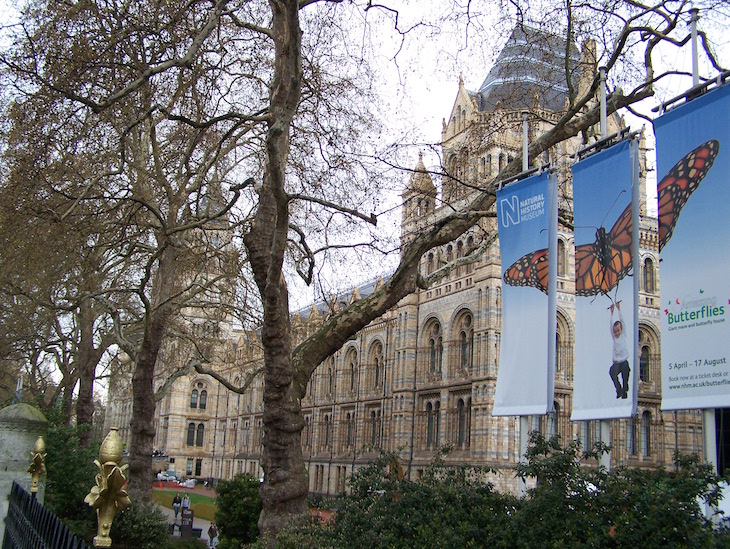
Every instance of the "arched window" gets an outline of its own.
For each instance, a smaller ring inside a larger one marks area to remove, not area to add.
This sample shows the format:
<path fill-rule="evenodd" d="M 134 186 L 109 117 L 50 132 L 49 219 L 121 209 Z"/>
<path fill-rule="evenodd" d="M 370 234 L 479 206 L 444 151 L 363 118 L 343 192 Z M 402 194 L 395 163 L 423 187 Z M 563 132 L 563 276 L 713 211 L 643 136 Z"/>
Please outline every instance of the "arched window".
<path fill-rule="evenodd" d="M 567 258 L 566 247 L 565 243 L 562 239 L 558 239 L 557 255 L 558 259 L 557 268 L 557 272 L 558 276 L 566 276 L 567 270 Z"/>
<path fill-rule="evenodd" d="M 649 345 L 642 345 L 640 349 L 639 359 L 640 371 L 640 380 L 645 382 L 650 381 L 649 376 Z"/>
<path fill-rule="evenodd" d="M 305 447 L 309 447 L 310 445 L 310 433 L 311 425 L 310 418 L 308 415 L 305 419 Z"/>
<path fill-rule="evenodd" d="M 428 255 L 426 269 L 427 274 L 431 274 L 433 272 L 434 268 L 434 255 L 433 253 L 429 253 Z"/>
<path fill-rule="evenodd" d="M 466 246 L 466 250 L 467 256 L 474 248 L 474 238 L 470 235 L 467 239 Z M 467 273 L 469 273 L 473 272 L 474 266 L 474 262 L 471 262 L 466 265 Z"/>
<path fill-rule="evenodd" d="M 342 392 L 347 393 L 353 393 L 357 387 L 358 361 L 357 351 L 353 348 L 350 348 L 345 355 L 344 364 L 344 375 Z"/>
<path fill-rule="evenodd" d="M 459 242 L 458 240 L 456 250 L 456 256 L 458 260 L 464 256 L 464 251 L 463 244 L 460 240 Z M 457 269 L 457 274 L 459 275 L 463 273 L 462 268 L 460 265 Z"/>
<path fill-rule="evenodd" d="M 207 391 L 203 389 L 200 393 L 199 404 L 199 409 L 203 410 L 206 409 L 207 401 Z"/>
<path fill-rule="evenodd" d="M 429 401 L 426 405 L 427 428 L 426 431 L 426 444 L 428 448 L 432 447 L 434 439 L 434 423 L 433 406 Z"/>
<path fill-rule="evenodd" d="M 187 438 L 187 446 L 192 446 L 194 445 L 195 437 L 195 424 L 193 423 L 189 423 L 188 427 Z"/>
<path fill-rule="evenodd" d="M 354 431 L 353 426 L 353 415 L 349 411 L 346 415 L 346 447 L 348 448 L 352 447 L 354 443 L 353 437 Z"/>
<path fill-rule="evenodd" d="M 491 176 L 492 174 L 493 169 L 492 162 L 492 158 L 491 154 L 488 154 L 487 157 L 486 163 L 487 171 L 487 175 Z"/>
<path fill-rule="evenodd" d="M 203 445 L 204 433 L 204 424 L 200 423 L 197 428 L 196 445 L 198 447 L 202 447 Z"/>
<path fill-rule="evenodd" d="M 459 331 L 458 335 L 459 345 L 459 367 L 463 370 L 467 372 L 470 370 L 472 364 L 473 350 L 473 341 L 474 335 L 472 315 L 467 313 L 462 316 L 459 321 Z"/>
<path fill-rule="evenodd" d="M 377 415 L 375 411 L 370 411 L 371 434 L 371 445 L 375 447 L 377 440 Z"/>
<path fill-rule="evenodd" d="M 191 393 L 190 404 L 190 408 L 192 409 L 197 408 L 198 398 L 198 393 L 197 389 L 193 389 Z"/>
<path fill-rule="evenodd" d="M 586 420 L 580 422 L 580 436 L 581 444 L 583 452 L 591 451 L 593 449 L 594 443 L 593 423 L 590 421 L 584 421 Z"/>
<path fill-rule="evenodd" d="M 329 448 L 330 442 L 330 420 L 329 415 L 325 415 L 324 420 L 324 446 L 325 448 Z"/>
<path fill-rule="evenodd" d="M 372 388 L 376 388 L 381 387 L 384 381 L 384 373 L 383 346 L 380 341 L 377 341 L 371 346 L 369 355 L 370 357 L 369 361 L 372 365 L 372 377 L 370 383 L 372 383 Z"/>
<path fill-rule="evenodd" d="M 440 439 L 440 402 L 436 401 L 434 405 L 434 445 L 438 446 Z"/>
<path fill-rule="evenodd" d="M 560 406 L 558 402 L 554 402 L 553 409 L 552 411 L 548 413 L 547 422 L 547 432 L 546 434 L 549 439 L 555 436 L 558 432 L 558 421 Z"/>
<path fill-rule="evenodd" d="M 459 398 L 457 402 L 457 444 L 459 448 L 466 448 L 469 446 L 470 430 L 470 404 L 465 403 L 464 399 Z"/>
<path fill-rule="evenodd" d="M 428 332 L 429 336 L 428 344 L 429 350 L 429 372 L 434 373 L 441 372 L 442 368 L 442 355 L 443 349 L 441 332 L 439 322 L 433 322 Z"/>
<path fill-rule="evenodd" d="M 646 258 L 644 265 L 644 291 L 647 293 L 655 293 L 655 273 L 653 260 L 650 258 Z"/>
<path fill-rule="evenodd" d="M 642 453 L 643 457 L 649 457 L 651 454 L 651 412 L 645 410 L 642 415 L 641 422 L 641 431 Z"/>
<path fill-rule="evenodd" d="M 636 423 L 634 415 L 627 420 L 627 452 L 629 456 L 636 456 L 637 451 L 636 440 Z"/>
<path fill-rule="evenodd" d="M 533 415 L 532 417 L 531 415 L 531 429 L 530 427 L 531 432 L 543 433 L 542 432 L 542 416 L 537 415 Z"/>
<path fill-rule="evenodd" d="M 452 245 L 448 245 L 446 251 L 446 261 L 447 263 L 451 263 L 453 259 L 453 247 Z"/>

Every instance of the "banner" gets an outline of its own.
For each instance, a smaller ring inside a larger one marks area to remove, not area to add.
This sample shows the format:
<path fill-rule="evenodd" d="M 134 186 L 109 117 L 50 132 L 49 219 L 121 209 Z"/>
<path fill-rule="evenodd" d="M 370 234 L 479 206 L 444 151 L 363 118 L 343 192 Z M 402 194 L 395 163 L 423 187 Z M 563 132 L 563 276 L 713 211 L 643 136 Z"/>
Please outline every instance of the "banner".
<path fill-rule="evenodd" d="M 634 276 L 638 253 L 638 220 L 638 142 L 626 140 L 573 165 L 573 186 L 575 257 L 575 349 L 572 421 L 607 419 L 631 416 L 635 407 L 638 369 L 637 359 L 638 311 L 635 298 L 638 280 Z"/>
<path fill-rule="evenodd" d="M 730 86 L 723 86 L 675 109 L 655 120 L 657 160 L 661 305 L 662 410 L 730 407 L 730 317 L 730 217 L 727 210 L 730 199 L 728 147 L 730 127 Z"/>
<path fill-rule="evenodd" d="M 497 215 L 502 267 L 502 325 L 498 376 L 492 415 L 544 415 L 553 409 L 554 382 L 557 275 L 557 181 L 555 176 L 543 173 L 509 185 L 497 193 Z"/>

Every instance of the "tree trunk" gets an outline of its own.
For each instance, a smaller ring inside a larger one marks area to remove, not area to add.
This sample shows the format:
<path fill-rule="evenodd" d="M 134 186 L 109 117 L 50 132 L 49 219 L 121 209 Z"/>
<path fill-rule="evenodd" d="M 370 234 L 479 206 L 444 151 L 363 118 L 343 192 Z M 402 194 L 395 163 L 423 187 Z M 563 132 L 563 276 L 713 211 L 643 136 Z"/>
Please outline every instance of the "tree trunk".
<path fill-rule="evenodd" d="M 152 453 L 155 434 L 154 420 L 156 405 L 153 382 L 156 362 L 168 322 L 174 307 L 168 298 L 173 292 L 174 281 L 178 278 L 174 274 L 175 255 L 172 247 L 166 247 L 160 256 L 156 282 L 153 286 L 153 298 L 148 306 L 145 322 L 143 339 L 136 359 L 132 381 L 133 395 L 133 415 L 130 423 L 131 433 L 129 456 L 129 495 L 133 501 L 152 501 Z"/>
<path fill-rule="evenodd" d="M 104 351 L 94 347 L 94 314 L 92 305 L 87 301 L 83 301 L 79 307 L 78 316 L 80 331 L 80 338 L 78 360 L 79 388 L 76 406 L 76 419 L 79 426 L 86 424 L 89 428 L 80 431 L 79 438 L 82 446 L 89 446 L 92 436 L 94 404 L 93 399 L 93 388 L 95 379 L 96 367 Z"/>
<path fill-rule="evenodd" d="M 270 88 L 269 126 L 266 137 L 266 164 L 255 221 L 245 240 L 255 280 L 262 299 L 263 311 L 262 343 L 264 350 L 264 431 L 262 465 L 265 475 L 261 491 L 263 509 L 259 521 L 259 532 L 270 537 L 270 544 L 282 527 L 293 520 L 305 518 L 307 510 L 308 477 L 301 450 L 301 432 L 304 424 L 300 406 L 302 387 L 293 380 L 291 329 L 288 308 L 288 290 L 282 274 L 282 267 L 289 225 L 288 197 L 285 191 L 285 175 L 289 152 L 289 130 L 300 99 L 302 81 L 301 34 L 298 15 L 299 6 L 297 0 L 269 0 L 272 11 L 272 35 L 275 45 L 274 73 Z"/>

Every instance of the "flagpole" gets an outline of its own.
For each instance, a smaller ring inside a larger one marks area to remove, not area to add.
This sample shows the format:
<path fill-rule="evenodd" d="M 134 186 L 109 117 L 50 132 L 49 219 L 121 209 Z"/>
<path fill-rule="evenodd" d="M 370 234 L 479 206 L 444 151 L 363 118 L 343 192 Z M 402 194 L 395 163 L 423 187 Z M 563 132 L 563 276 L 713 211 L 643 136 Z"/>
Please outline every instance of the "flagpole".
<path fill-rule="evenodd" d="M 711 408 L 709 409 L 703 409 L 703 422 L 704 454 L 705 461 L 713 466 L 713 471 L 718 472 L 717 453 L 716 422 L 715 409 Z M 698 86 L 700 82 L 699 75 L 699 67 L 697 23 L 699 19 L 699 9 L 695 7 L 690 9 L 691 44 L 692 48 L 692 65 L 693 87 Z"/>
<path fill-rule="evenodd" d="M 601 139 L 607 138 L 607 116 L 606 93 L 606 88 L 607 68 L 604 66 L 599 67 L 600 85 L 600 123 L 599 128 Z M 600 433 L 597 433 L 602 444 L 606 447 L 610 447 L 611 443 L 611 420 L 601 419 L 599 423 Z M 598 464 L 606 470 L 610 470 L 611 460 L 610 452 L 601 452 Z"/>
<path fill-rule="evenodd" d="M 529 168 L 529 111 L 523 109 L 522 114 L 522 171 L 526 173 Z M 520 463 L 526 463 L 526 454 L 528 449 L 528 445 L 530 424 L 530 416 L 522 415 L 520 419 L 519 445 L 520 459 Z M 520 477 L 518 481 L 518 495 L 521 499 L 527 495 L 527 488 L 525 478 Z"/>

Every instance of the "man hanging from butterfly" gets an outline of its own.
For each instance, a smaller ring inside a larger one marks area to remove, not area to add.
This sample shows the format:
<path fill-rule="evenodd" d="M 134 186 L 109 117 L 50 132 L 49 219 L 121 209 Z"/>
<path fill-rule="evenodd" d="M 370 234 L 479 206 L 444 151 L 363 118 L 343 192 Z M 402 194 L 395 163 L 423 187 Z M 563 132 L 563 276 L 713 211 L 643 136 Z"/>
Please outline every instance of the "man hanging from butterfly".
<path fill-rule="evenodd" d="M 630 368 L 628 361 L 629 355 L 619 303 L 609 294 L 614 288 L 617 296 L 620 281 L 632 271 L 632 211 L 629 203 L 608 233 L 604 227 L 597 228 L 595 242 L 578 245 L 575 249 L 575 296 L 586 297 L 605 295 L 611 300 L 611 334 L 613 342 L 612 364 L 609 370 L 618 398 L 627 398 Z M 719 141 L 710 140 L 697 147 L 681 159 L 665 176 L 658 185 L 659 251 L 663 248 L 671 238 L 682 209 L 709 171 L 719 151 Z M 524 255 L 508 268 L 503 275 L 504 282 L 509 285 L 535 287 L 544 293 L 548 293 L 548 249 L 542 249 Z"/>

